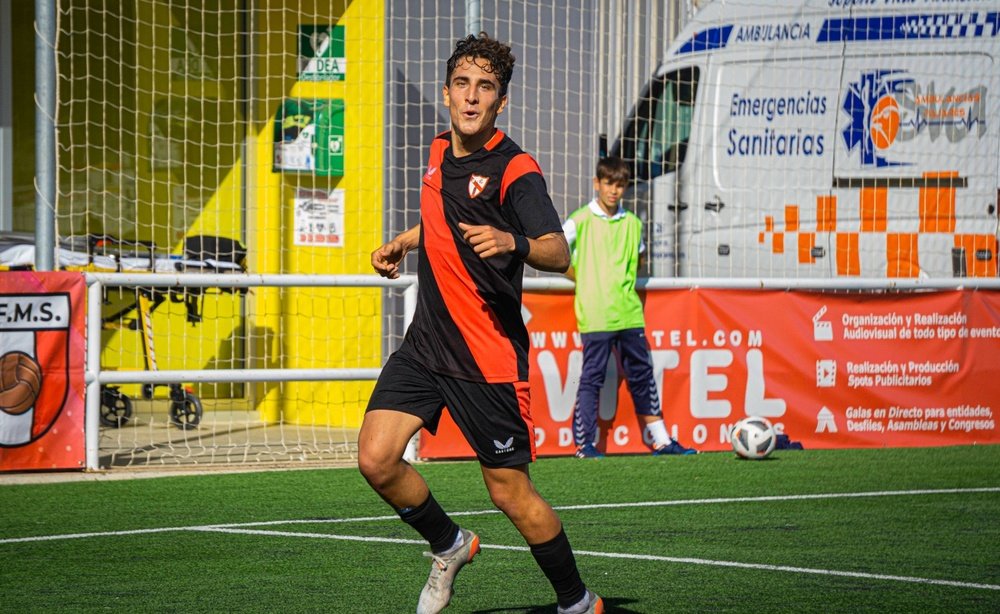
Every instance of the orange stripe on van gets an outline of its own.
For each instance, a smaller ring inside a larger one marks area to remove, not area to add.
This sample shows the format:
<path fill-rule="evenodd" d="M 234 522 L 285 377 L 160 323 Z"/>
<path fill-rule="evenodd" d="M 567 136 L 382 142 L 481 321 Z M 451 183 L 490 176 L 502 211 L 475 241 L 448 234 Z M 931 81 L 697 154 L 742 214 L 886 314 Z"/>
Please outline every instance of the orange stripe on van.
<path fill-rule="evenodd" d="M 836 235 L 836 255 L 837 275 L 850 276 L 857 276 L 861 274 L 860 266 L 859 245 L 859 237 L 858 233 L 840 233 Z"/>
<path fill-rule="evenodd" d="M 772 253 L 777 254 L 784 254 L 784 233 L 775 233 L 772 237 Z"/>
<path fill-rule="evenodd" d="M 887 241 L 887 277 L 915 278 L 919 275 L 918 242 L 918 235 L 914 233 L 891 233 L 886 235 Z"/>
<path fill-rule="evenodd" d="M 920 187 L 919 192 L 919 232 L 955 232 L 955 204 L 956 198 L 955 187 Z M 958 177 L 959 173 L 955 171 L 946 171 L 942 172 L 927 172 L 923 174 L 923 178 L 939 178 Z"/>
<path fill-rule="evenodd" d="M 887 228 L 887 202 L 888 190 L 883 187 L 862 187 L 859 195 L 860 223 L 860 231 L 865 232 L 885 232 Z"/>
<path fill-rule="evenodd" d="M 799 209 L 797 205 L 785 205 L 785 230 L 788 232 L 794 232 L 799 230 Z"/>
<path fill-rule="evenodd" d="M 815 245 L 816 236 L 815 233 L 800 233 L 798 236 L 798 262 L 801 264 L 811 264 L 815 262 L 815 259 L 812 253 L 812 250 Z"/>
<path fill-rule="evenodd" d="M 822 232 L 832 232 L 836 230 L 836 202 L 837 204 L 836 196 L 817 196 L 816 201 L 816 209 L 817 231 Z"/>
<path fill-rule="evenodd" d="M 965 263 L 966 275 L 970 277 L 995 277 L 998 273 L 997 253 L 998 243 L 995 236 L 987 234 L 956 234 L 954 238 L 956 248 L 962 248 Z M 981 254 L 983 258 L 977 258 L 977 253 Z"/>

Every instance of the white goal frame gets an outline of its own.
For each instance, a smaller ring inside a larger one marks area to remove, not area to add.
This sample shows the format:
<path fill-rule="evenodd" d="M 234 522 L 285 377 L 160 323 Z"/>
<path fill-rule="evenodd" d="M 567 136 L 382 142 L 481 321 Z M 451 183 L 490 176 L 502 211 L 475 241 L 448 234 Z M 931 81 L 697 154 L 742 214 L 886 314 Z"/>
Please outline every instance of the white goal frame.
<path fill-rule="evenodd" d="M 87 311 L 85 429 L 86 471 L 99 471 L 100 412 L 101 386 L 105 384 L 204 382 L 370 381 L 378 378 L 381 368 L 146 370 L 114 371 L 104 370 L 101 365 L 101 338 L 102 322 L 100 306 L 105 287 L 209 288 L 216 287 L 239 289 L 265 287 L 377 287 L 404 289 L 404 329 L 412 319 L 416 304 L 417 279 L 415 275 L 404 275 L 391 281 L 374 275 L 206 274 L 189 273 L 162 274 L 86 273 L 87 293 Z M 947 290 L 962 289 L 1000 290 L 1000 279 L 986 278 L 904 279 L 799 279 L 777 278 L 742 279 L 702 278 L 650 278 L 639 280 L 638 287 L 649 290 L 695 288 L 813 290 L 830 292 Z M 533 292 L 572 291 L 574 283 L 562 277 L 539 277 L 523 279 L 524 290 Z M 415 446 L 408 448 L 408 460 L 415 460 Z"/>
<path fill-rule="evenodd" d="M 86 470 L 99 470 L 99 451 L 101 386 L 107 384 L 125 384 L 146 383 L 165 384 L 187 382 L 213 383 L 234 382 L 345 381 L 365 381 L 377 379 L 381 368 L 247 369 L 165 370 L 105 371 L 101 365 L 101 333 L 103 324 L 100 310 L 104 289 L 109 287 L 214 288 L 240 289 L 266 287 L 379 287 L 404 289 L 404 327 L 409 324 L 416 306 L 416 276 L 404 275 L 392 280 L 370 275 L 251 274 L 244 275 L 184 273 L 162 274 L 87 273 L 86 364 L 85 370 L 86 394 L 85 402 Z"/>

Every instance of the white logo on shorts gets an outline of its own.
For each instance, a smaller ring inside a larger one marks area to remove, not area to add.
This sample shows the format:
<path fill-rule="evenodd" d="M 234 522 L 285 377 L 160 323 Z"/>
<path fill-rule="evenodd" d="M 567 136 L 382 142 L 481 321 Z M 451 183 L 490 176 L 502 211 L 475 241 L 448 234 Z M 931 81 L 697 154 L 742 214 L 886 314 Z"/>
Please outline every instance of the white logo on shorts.
<path fill-rule="evenodd" d="M 497 454 L 503 454 L 508 453 L 513 451 L 513 445 L 514 437 L 512 436 L 505 442 L 501 442 L 497 440 L 493 440 L 494 446 L 495 444 Z"/>

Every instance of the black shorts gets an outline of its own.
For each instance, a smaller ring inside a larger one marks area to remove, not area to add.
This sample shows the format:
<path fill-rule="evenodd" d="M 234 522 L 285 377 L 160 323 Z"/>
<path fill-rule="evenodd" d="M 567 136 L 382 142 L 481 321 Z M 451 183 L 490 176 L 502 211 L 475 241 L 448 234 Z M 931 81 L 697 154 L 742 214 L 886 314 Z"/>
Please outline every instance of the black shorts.
<path fill-rule="evenodd" d="M 380 375 L 370 398 L 366 411 L 385 409 L 403 412 L 421 418 L 427 431 L 436 433 L 442 410 L 447 407 L 450 414 L 475 452 L 480 463 L 488 467 L 509 467 L 527 464 L 535 459 L 534 430 L 529 411 L 530 397 L 528 382 L 500 383 L 482 383 L 463 380 L 432 372 L 404 351 L 398 351 L 390 356 Z"/>

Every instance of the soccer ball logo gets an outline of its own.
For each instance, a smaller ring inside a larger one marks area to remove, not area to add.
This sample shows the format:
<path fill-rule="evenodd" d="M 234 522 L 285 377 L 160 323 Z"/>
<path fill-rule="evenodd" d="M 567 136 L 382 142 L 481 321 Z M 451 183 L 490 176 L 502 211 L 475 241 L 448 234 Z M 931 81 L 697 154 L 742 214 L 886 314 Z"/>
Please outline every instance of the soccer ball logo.
<path fill-rule="evenodd" d="M 42 372 L 40 366 L 34 357 L 19 351 L 5 353 L 0 359 L 0 411 L 15 415 L 22 414 L 34 405 L 40 391 L 42 379 Z"/>
<path fill-rule="evenodd" d="M 766 458 L 775 448 L 777 436 L 773 426 L 765 417 L 747 417 L 734 424 L 730 432 L 730 442 L 737 455 L 745 459 L 756 460 Z"/>

